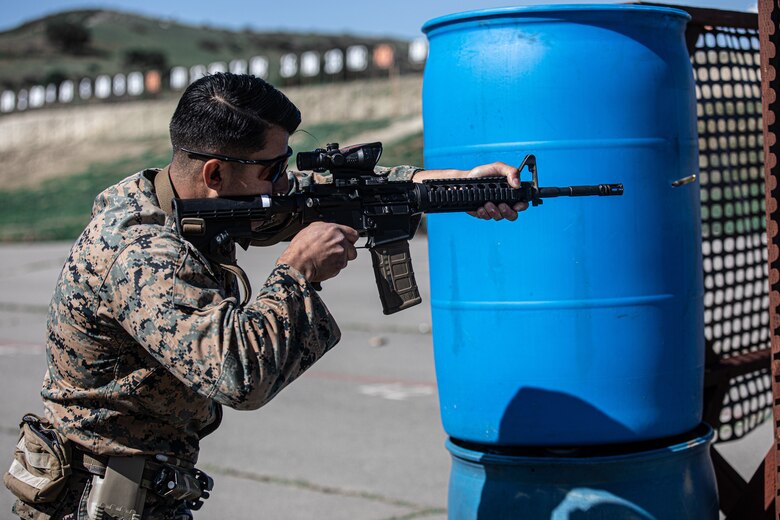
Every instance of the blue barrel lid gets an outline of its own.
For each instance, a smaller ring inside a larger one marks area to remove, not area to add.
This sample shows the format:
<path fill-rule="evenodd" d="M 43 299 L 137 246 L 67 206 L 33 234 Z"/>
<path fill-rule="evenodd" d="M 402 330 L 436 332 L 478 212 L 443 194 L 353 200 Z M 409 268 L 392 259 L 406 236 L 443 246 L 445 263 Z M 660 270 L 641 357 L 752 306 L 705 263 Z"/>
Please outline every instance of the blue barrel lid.
<path fill-rule="evenodd" d="M 692 18 L 685 10 L 648 5 L 626 4 L 551 4 L 544 5 L 520 6 L 475 10 L 450 14 L 431 19 L 424 24 L 421 29 L 426 34 L 436 28 L 446 25 L 466 21 L 481 20 L 493 18 L 510 17 L 514 15 L 533 14 L 539 14 L 544 13 L 549 14 L 573 12 L 609 12 L 626 11 L 649 12 L 678 16 L 687 22 Z"/>

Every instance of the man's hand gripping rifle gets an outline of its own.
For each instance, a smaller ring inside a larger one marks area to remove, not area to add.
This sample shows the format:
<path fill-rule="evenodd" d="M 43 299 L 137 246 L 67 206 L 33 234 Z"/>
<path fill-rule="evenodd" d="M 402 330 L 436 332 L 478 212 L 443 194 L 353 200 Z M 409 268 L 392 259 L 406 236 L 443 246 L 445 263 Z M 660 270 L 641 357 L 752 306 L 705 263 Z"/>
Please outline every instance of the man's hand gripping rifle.
<path fill-rule="evenodd" d="M 526 201 L 537 207 L 543 198 L 565 196 L 607 196 L 623 194 L 623 184 L 602 184 L 591 186 L 539 187 L 535 156 L 527 155 L 520 166 L 520 170 L 527 166 L 532 176 L 532 181 L 522 181 L 519 189 L 511 188 L 504 177 L 491 177 L 429 180 L 419 183 L 410 181 L 392 182 L 374 170 L 383 149 L 380 142 L 338 148 L 338 144 L 329 144 L 326 148 L 297 154 L 297 166 L 300 171 L 332 172 L 332 183 L 311 185 L 285 196 L 264 195 L 253 197 L 197 199 L 175 199 L 173 204 L 177 226 L 181 235 L 212 261 L 235 268 L 234 242 L 246 249 L 250 246 L 265 246 L 292 239 L 303 228 L 316 220 L 350 226 L 367 238 L 366 247 L 371 251 L 376 281 L 385 314 L 392 314 L 421 302 L 412 267 L 408 242 L 415 234 L 423 213 L 472 212 L 489 202 L 513 204 Z"/>

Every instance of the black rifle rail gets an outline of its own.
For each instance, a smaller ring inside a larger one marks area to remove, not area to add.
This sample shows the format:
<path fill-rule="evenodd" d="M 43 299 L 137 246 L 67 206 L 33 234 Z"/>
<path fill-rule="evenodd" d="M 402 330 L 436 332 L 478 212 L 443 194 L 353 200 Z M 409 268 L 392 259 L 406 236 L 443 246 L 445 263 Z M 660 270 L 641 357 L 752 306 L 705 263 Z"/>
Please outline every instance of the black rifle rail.
<path fill-rule="evenodd" d="M 601 184 L 589 186 L 551 187 L 539 187 L 530 182 L 521 182 L 521 188 L 514 188 L 509 185 L 504 177 L 486 177 L 469 179 L 441 179 L 424 181 L 420 191 L 426 191 L 421 197 L 420 207 L 427 213 L 444 212 L 451 208 L 454 211 L 466 211 L 476 209 L 488 202 L 514 204 L 520 202 L 542 202 L 538 199 L 555 197 L 602 196 L 622 195 L 624 189 L 622 184 Z"/>

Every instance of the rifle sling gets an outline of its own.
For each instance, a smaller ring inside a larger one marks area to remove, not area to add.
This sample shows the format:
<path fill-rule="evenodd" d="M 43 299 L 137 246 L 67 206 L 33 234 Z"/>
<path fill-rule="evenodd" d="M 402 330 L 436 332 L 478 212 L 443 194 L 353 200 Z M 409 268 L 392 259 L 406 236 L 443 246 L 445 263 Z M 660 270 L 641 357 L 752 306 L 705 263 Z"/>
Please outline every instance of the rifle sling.
<path fill-rule="evenodd" d="M 244 270 L 236 264 L 228 264 L 220 263 L 219 265 L 222 269 L 231 273 L 235 276 L 243 288 L 243 297 L 240 306 L 242 307 L 249 303 L 251 296 L 251 287 L 250 282 Z"/>
<path fill-rule="evenodd" d="M 154 187 L 160 207 L 167 215 L 173 216 L 172 201 L 175 195 L 175 191 L 171 182 L 169 172 L 169 166 L 166 166 L 157 173 L 154 178 Z"/>
<path fill-rule="evenodd" d="M 166 166 L 155 175 L 154 180 L 154 186 L 160 207 L 167 215 L 172 216 L 173 212 L 172 201 L 175 195 L 175 190 L 170 179 L 169 166 Z M 250 282 L 244 270 L 236 264 L 218 263 L 219 267 L 228 272 L 234 275 L 242 287 L 243 291 L 243 297 L 240 306 L 245 306 L 250 300 L 252 291 Z"/>

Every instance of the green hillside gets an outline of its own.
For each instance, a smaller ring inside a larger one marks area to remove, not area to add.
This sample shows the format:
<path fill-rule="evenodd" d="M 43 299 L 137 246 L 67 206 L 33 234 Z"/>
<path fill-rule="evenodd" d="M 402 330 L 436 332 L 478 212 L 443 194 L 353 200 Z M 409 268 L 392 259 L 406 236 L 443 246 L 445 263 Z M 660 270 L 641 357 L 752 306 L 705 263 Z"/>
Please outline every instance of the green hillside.
<path fill-rule="evenodd" d="M 369 45 L 381 42 L 390 43 L 396 47 L 398 55 L 405 55 L 409 45 L 406 41 L 349 35 L 286 33 L 281 32 L 263 33 L 249 30 L 233 31 L 209 27 L 187 25 L 168 20 L 155 19 L 128 13 L 105 10 L 80 10 L 59 13 L 26 23 L 14 29 L 0 33 L 0 87 L 11 89 L 81 77 L 149 69 L 166 70 L 173 66 L 190 66 L 218 61 L 228 62 L 235 59 L 246 59 L 262 54 L 275 63 L 283 53 L 342 48 L 358 43 Z M 269 80 L 283 85 L 287 83 L 272 75 Z"/>

